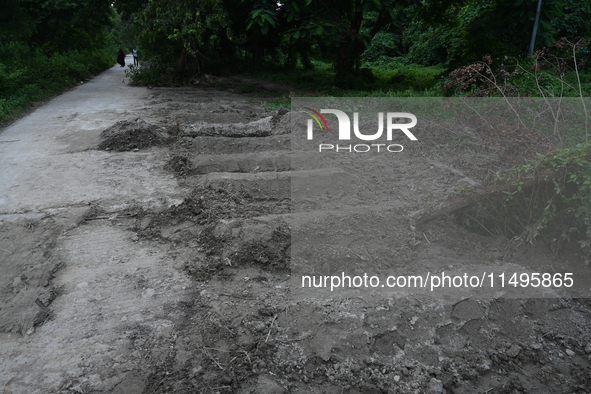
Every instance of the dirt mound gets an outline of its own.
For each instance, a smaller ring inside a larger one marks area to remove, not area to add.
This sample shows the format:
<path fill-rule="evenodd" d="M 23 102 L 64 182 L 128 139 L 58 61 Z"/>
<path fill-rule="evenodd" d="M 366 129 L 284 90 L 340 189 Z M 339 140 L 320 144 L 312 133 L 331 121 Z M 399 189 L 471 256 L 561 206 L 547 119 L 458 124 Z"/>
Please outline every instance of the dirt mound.
<path fill-rule="evenodd" d="M 238 137 L 257 137 L 270 135 L 272 130 L 272 117 L 267 117 L 262 119 L 247 123 L 228 124 L 222 123 L 203 123 L 205 122 L 190 125 L 183 129 L 184 134 L 191 137 L 204 136 L 215 136 Z"/>
<path fill-rule="evenodd" d="M 182 203 L 160 212 L 153 212 L 149 210 L 138 212 L 132 212 L 126 215 L 136 217 L 135 229 L 142 240 L 155 240 L 164 242 L 183 243 L 189 242 L 193 248 L 193 242 L 203 237 L 201 233 L 204 228 L 214 226 L 220 220 L 228 220 L 235 219 L 240 224 L 247 219 L 267 215 L 286 213 L 290 211 L 290 199 L 278 200 L 268 203 L 263 203 L 245 191 L 233 192 L 205 187 L 195 187 Z M 203 246 L 208 250 L 215 244 L 221 244 L 223 240 L 212 239 L 214 244 Z"/>
<path fill-rule="evenodd" d="M 98 148 L 100 150 L 127 151 L 155 146 L 163 145 L 169 142 L 172 138 L 164 129 L 148 123 L 140 118 L 118 121 L 112 126 L 106 129 L 101 133 Z"/>
<path fill-rule="evenodd" d="M 291 117 L 288 112 L 284 109 L 278 111 L 274 116 L 270 116 L 246 123 L 212 123 L 202 122 L 190 125 L 183 128 L 183 133 L 189 137 L 210 136 L 220 136 L 236 138 L 247 137 L 262 137 L 274 134 L 288 134 L 290 131 L 290 125 Z"/>
<path fill-rule="evenodd" d="M 208 260 L 220 261 L 231 267 L 244 266 L 258 266 L 266 270 L 290 272 L 290 260 L 289 249 L 291 245 L 291 231 L 286 222 L 277 217 L 273 220 L 256 219 L 244 220 L 228 220 L 220 221 L 217 225 L 204 228 L 198 238 L 207 256 L 214 258 Z"/>

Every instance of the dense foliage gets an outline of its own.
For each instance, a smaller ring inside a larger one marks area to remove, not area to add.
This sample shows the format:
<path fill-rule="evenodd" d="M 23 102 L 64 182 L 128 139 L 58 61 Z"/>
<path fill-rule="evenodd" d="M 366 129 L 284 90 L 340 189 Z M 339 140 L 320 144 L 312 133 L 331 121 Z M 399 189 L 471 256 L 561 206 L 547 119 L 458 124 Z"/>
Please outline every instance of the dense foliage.
<path fill-rule="evenodd" d="M 35 101 L 42 100 L 113 65 L 115 58 L 118 34 L 112 30 L 115 15 L 109 1 L 105 0 L 5 0 L 0 17 L 0 122 L 5 121 Z"/>
<path fill-rule="evenodd" d="M 525 58 L 530 44 L 538 0 L 427 0 L 419 3 L 402 0 L 296 0 L 285 2 L 269 0 L 135 0 L 115 3 L 118 10 L 133 26 L 140 49 L 150 62 L 151 70 L 136 70 L 134 77 L 137 82 L 174 81 L 189 81 L 201 73 L 243 71 L 245 66 L 258 69 L 275 67 L 312 69 L 314 59 L 331 63 L 334 69 L 333 86 L 359 88 L 359 79 L 372 80 L 363 69 L 381 65 L 392 67 L 396 65 L 440 66 L 451 69 L 479 60 L 488 53 L 493 59 Z M 580 0 L 545 0 L 542 6 L 535 44 L 536 50 L 550 45 L 563 36 L 573 41 L 590 34 L 591 3 Z"/>
<path fill-rule="evenodd" d="M 107 49 L 81 50 L 72 49 L 48 54 L 39 49 L 32 48 L 21 43 L 14 42 L 0 46 L 0 59 L 4 59 L 0 64 L 0 122 L 9 120 L 20 111 L 26 108 L 32 103 L 43 100 L 73 85 L 82 81 L 113 65 L 115 55 L 115 51 Z"/>
<path fill-rule="evenodd" d="M 284 2 L 267 0 L 7 0 L 0 18 L 0 46 L 24 45 L 33 53 L 49 57 L 69 51 L 99 51 L 107 45 L 139 48 L 144 67 L 132 70 L 133 81 L 140 83 L 187 83 L 203 73 L 233 72 L 247 68 L 313 69 L 314 59 L 330 63 L 334 71 L 333 86 L 358 89 L 365 83 L 374 83 L 388 69 L 399 70 L 385 82 L 420 89 L 435 86 L 433 81 L 421 83 L 407 74 L 421 66 L 450 70 L 479 60 L 486 54 L 494 60 L 512 58 L 523 59 L 530 42 L 538 0 L 427 0 L 420 2 L 400 0 L 295 0 Z M 542 5 L 536 43 L 537 50 L 565 36 L 572 41 L 590 35 L 591 3 L 583 0 L 545 0 Z M 5 75 L 20 74 L 9 59 L 1 59 Z M 441 79 L 443 72 L 435 77 Z"/>
<path fill-rule="evenodd" d="M 195 75 L 199 74 L 204 63 L 208 63 L 209 68 L 216 67 L 220 64 L 215 52 L 222 49 L 223 42 L 231 38 L 231 31 L 227 13 L 221 0 L 178 0 L 172 3 L 166 0 L 152 0 L 147 3 L 139 14 L 135 18 L 137 37 L 141 44 L 141 48 L 150 55 L 152 71 L 158 72 L 156 76 L 160 75 L 173 74 L 182 79 L 187 79 Z"/>

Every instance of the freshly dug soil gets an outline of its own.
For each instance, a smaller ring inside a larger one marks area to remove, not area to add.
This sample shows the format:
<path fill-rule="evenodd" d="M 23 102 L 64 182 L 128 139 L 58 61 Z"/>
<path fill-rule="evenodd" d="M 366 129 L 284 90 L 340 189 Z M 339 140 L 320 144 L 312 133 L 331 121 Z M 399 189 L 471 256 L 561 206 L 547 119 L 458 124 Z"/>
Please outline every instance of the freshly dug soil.
<path fill-rule="evenodd" d="M 1 143 L 0 184 L 5 185 L 0 207 L 0 391 L 51 393 L 415 393 L 444 394 L 591 393 L 591 304 L 588 299 L 572 299 L 551 291 L 546 298 L 516 297 L 505 288 L 487 297 L 474 293 L 414 292 L 399 289 L 302 287 L 302 275 L 393 275 L 471 271 L 554 272 L 573 266 L 589 270 L 575 253 L 556 256 L 543 244 L 514 246 L 506 238 L 471 233 L 443 213 L 419 226 L 412 216 L 469 186 L 480 185 L 484 174 L 504 167 L 515 142 L 480 130 L 426 127 L 418 131 L 419 142 L 394 156 L 369 156 L 363 162 L 345 155 L 329 155 L 323 163 L 295 146 L 285 127 L 301 118 L 297 112 L 271 110 L 260 96 L 238 94 L 213 88 L 133 88 L 121 84 L 122 72 L 116 66 L 92 83 L 80 87 L 22 121 L 22 129 L 6 129 L 7 141 L 23 139 L 23 144 L 8 148 Z M 115 91 L 124 107 L 111 108 Z M 79 108 L 80 96 L 96 100 Z M 39 125 L 48 128 L 38 136 Z"/>
<path fill-rule="evenodd" d="M 171 136 L 163 129 L 154 125 L 149 124 L 140 118 L 118 121 L 114 125 L 107 128 L 101 134 L 98 149 L 102 150 L 123 151 L 127 151 L 143 149 L 148 147 L 164 145 L 171 140 Z"/>

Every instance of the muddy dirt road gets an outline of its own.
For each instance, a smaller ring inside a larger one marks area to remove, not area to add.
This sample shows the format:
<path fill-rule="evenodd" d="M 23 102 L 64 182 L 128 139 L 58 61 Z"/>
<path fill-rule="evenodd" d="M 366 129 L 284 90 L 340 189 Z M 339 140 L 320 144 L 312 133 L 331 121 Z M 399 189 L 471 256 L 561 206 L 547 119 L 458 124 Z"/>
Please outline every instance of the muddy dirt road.
<path fill-rule="evenodd" d="M 0 133 L 0 391 L 8 393 L 470 393 L 586 393 L 591 391 L 591 304 L 586 299 L 487 297 L 441 293 L 437 296 L 379 289 L 302 289 L 301 275 L 373 274 L 382 276 L 411 267 L 418 272 L 485 266 L 502 270 L 539 267 L 555 270 L 562 262 L 541 244 L 509 248 L 505 238 L 471 234 L 446 216 L 417 227 L 410 214 L 467 186 L 478 184 L 481 171 L 505 160 L 508 149 L 485 149 L 481 136 L 453 136 L 422 130 L 424 143 L 400 153 L 394 176 L 381 175 L 369 183 L 358 163 L 333 157 L 319 164 L 293 143 L 290 131 L 299 114 L 267 107 L 263 97 L 220 90 L 206 84 L 192 88 L 143 88 L 124 85 L 124 69 L 115 67 L 53 100 Z M 372 157 L 370 173 L 387 174 L 391 163 Z M 444 143 L 455 153 L 444 157 L 436 153 Z"/>

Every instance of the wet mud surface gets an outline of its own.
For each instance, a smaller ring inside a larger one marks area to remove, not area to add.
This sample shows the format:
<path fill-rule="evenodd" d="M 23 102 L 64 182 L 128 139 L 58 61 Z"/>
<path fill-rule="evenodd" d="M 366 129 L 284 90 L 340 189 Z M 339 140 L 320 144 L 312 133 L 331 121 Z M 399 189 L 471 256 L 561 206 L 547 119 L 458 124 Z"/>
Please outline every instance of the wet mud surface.
<path fill-rule="evenodd" d="M 102 200 L 34 212 L 2 215 L 0 223 L 0 332 L 0 386 L 7 392 L 70 393 L 490 393 L 588 393 L 591 389 L 591 304 L 588 299 L 548 298 L 513 298 L 500 293 L 492 297 L 440 293 L 432 294 L 362 289 L 301 288 L 301 275 L 374 274 L 383 276 L 393 272 L 422 272 L 484 267 L 557 270 L 566 256 L 555 256 L 542 244 L 512 247 L 504 237 L 472 234 L 446 215 L 417 227 L 410 214 L 480 181 L 486 172 L 500 168 L 511 150 L 474 133 L 460 139 L 454 134 L 423 130 L 420 143 L 398 154 L 395 168 L 383 155 L 374 157 L 368 179 L 366 165 L 343 155 L 331 157 L 320 167 L 310 169 L 310 152 L 300 151 L 292 143 L 289 124 L 300 116 L 295 112 L 270 110 L 261 98 L 207 88 L 153 88 L 135 108 L 96 131 L 90 150 L 102 150 L 123 171 L 125 156 L 148 152 L 158 158 L 158 175 L 175 181 L 174 198 L 145 201 L 136 197 L 123 201 Z"/>

